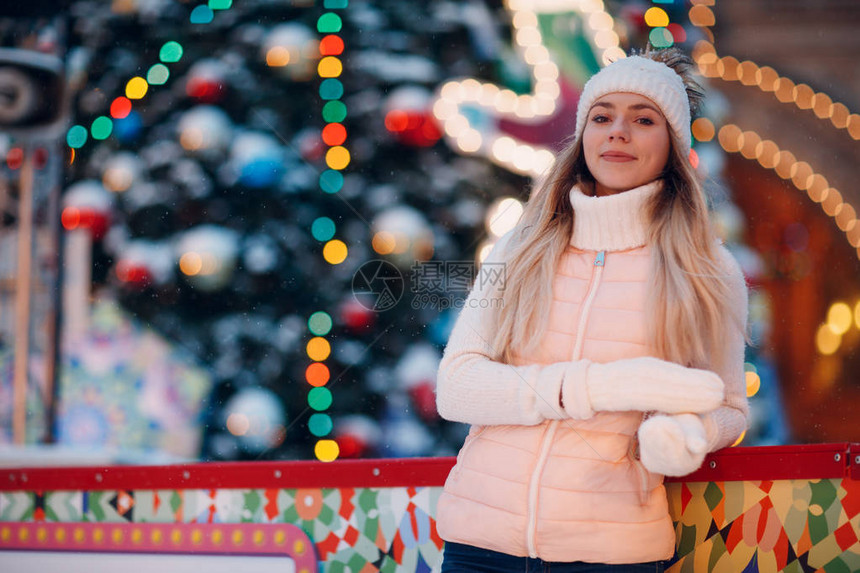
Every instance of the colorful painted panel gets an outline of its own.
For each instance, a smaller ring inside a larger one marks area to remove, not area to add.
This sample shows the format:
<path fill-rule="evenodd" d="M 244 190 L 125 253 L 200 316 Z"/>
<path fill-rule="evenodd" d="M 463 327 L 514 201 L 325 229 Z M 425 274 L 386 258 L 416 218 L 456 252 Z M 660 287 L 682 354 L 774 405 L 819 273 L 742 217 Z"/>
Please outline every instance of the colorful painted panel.
<path fill-rule="evenodd" d="M 443 542 L 436 532 L 433 516 L 441 487 L 177 490 L 14 492 L 0 492 L 0 520 L 14 538 L 16 526 L 35 522 L 223 524 L 245 523 L 264 524 L 288 523 L 298 526 L 312 539 L 324 573 L 423 572 L 438 570 Z M 827 573 L 860 571 L 860 482 L 848 478 L 838 479 L 667 483 L 678 538 L 677 557 L 669 571 L 677 573 L 708 571 L 725 572 L 782 571 L 792 572 L 823 571 Z M 0 547 L 8 545 L 8 538 L 0 538 Z"/>
<path fill-rule="evenodd" d="M 781 571 L 798 573 L 823 570 L 827 573 L 852 573 L 860 570 L 860 482 L 848 479 L 797 480 L 678 483 L 668 484 L 670 510 L 676 525 L 678 560 L 669 570 L 675 573 L 683 573 L 704 571 L 749 572 Z"/>

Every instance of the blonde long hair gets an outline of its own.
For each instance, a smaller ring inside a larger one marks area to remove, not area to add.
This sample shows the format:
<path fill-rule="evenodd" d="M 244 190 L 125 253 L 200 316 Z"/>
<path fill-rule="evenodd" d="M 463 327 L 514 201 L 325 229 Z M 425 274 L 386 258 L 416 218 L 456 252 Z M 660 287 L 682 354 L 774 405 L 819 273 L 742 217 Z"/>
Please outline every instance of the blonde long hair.
<path fill-rule="evenodd" d="M 721 353 L 717 352 L 730 328 L 743 328 L 742 319 L 731 305 L 732 293 L 726 266 L 722 263 L 709 218 L 706 197 L 697 175 L 686 157 L 682 155 L 676 138 L 670 129 L 672 150 L 662 177 L 665 185 L 648 206 L 650 213 L 649 240 L 652 254 L 648 325 L 650 349 L 656 357 L 696 368 L 719 369 Z M 509 363 L 536 350 L 545 332 L 551 305 L 553 280 L 559 260 L 568 247 L 575 222 L 575 214 L 569 200 L 571 185 L 591 186 L 595 182 L 586 165 L 580 136 L 568 144 L 532 195 L 508 245 L 506 260 L 506 287 L 501 296 L 504 302 L 492 347 L 497 351 L 497 359 Z M 668 56 L 646 54 L 672 66 L 686 82 L 691 101 L 697 104 L 702 93 L 686 74 L 689 60 L 676 51 Z"/>

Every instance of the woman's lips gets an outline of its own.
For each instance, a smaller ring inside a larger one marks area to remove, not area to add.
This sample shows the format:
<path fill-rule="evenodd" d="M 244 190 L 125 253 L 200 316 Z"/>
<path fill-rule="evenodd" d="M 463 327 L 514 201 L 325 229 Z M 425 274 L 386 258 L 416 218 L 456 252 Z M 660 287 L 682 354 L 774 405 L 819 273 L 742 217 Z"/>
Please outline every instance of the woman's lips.
<path fill-rule="evenodd" d="M 614 162 L 624 162 L 636 160 L 635 156 L 622 152 L 612 151 L 601 154 L 601 158 L 607 161 Z"/>

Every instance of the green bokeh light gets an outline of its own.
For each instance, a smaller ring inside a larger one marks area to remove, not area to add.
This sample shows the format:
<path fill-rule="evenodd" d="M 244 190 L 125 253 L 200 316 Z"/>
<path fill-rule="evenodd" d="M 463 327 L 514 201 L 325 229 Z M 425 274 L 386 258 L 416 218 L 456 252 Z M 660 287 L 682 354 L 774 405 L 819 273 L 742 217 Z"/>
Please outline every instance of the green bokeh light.
<path fill-rule="evenodd" d="M 66 140 L 69 147 L 76 149 L 80 148 L 87 142 L 88 134 L 86 128 L 80 125 L 75 125 L 70 128 L 67 133 Z"/>
<path fill-rule="evenodd" d="M 232 0 L 209 0 L 208 6 L 212 10 L 224 10 L 228 9 L 232 7 Z"/>
<path fill-rule="evenodd" d="M 333 13 L 325 13 L 318 19 L 317 26 L 318 32 L 323 33 L 336 33 L 340 31 L 342 27 L 342 22 L 340 17 Z"/>
<path fill-rule="evenodd" d="M 322 387 L 314 387 L 308 393 L 308 402 L 311 408 L 318 411 L 326 410 L 332 405 L 332 395 L 328 388 Z"/>
<path fill-rule="evenodd" d="M 324 0 L 324 9 L 343 9 L 348 7 L 348 0 Z"/>
<path fill-rule="evenodd" d="M 343 174 L 337 171 L 329 169 L 323 172 L 320 176 L 319 180 L 321 189 L 325 192 L 331 194 L 336 193 L 342 189 L 344 181 Z"/>
<path fill-rule="evenodd" d="M 322 81 L 319 90 L 320 97 L 325 100 L 337 100 L 343 96 L 344 90 L 342 83 L 336 79 L 330 78 Z"/>
<path fill-rule="evenodd" d="M 190 16 L 190 23 L 195 24 L 208 24 L 214 19 L 214 13 L 207 5 L 198 5 L 192 12 Z"/>
<path fill-rule="evenodd" d="M 183 54 L 183 48 L 177 41 L 168 41 L 160 48 L 159 57 L 162 62 L 169 63 L 174 63 L 179 61 Z"/>
<path fill-rule="evenodd" d="M 91 133 L 93 138 L 97 140 L 103 140 L 108 138 L 112 132 L 113 127 L 113 123 L 111 119 L 105 116 L 100 116 L 94 120 L 91 126 Z"/>
<path fill-rule="evenodd" d="M 313 223 L 311 229 L 312 234 L 316 240 L 323 242 L 329 240 L 334 236 L 336 229 L 335 223 L 329 217 L 318 217 Z"/>
<path fill-rule="evenodd" d="M 159 63 L 152 66 L 147 73 L 147 82 L 152 85 L 163 85 L 169 79 L 169 69 L 163 64 Z"/>
<path fill-rule="evenodd" d="M 321 437 L 328 435 L 332 431 L 333 425 L 331 418 L 326 414 L 316 413 L 311 415 L 308 422 L 308 426 L 309 430 L 314 436 Z"/>
<path fill-rule="evenodd" d="M 662 28 L 654 28 L 649 35 L 649 42 L 656 48 L 666 48 L 672 46 L 674 43 L 674 38 L 669 30 L 661 27 Z"/>
<path fill-rule="evenodd" d="M 323 311 L 318 311 L 311 315 L 308 320 L 308 326 L 312 333 L 318 336 L 325 336 L 330 332 L 333 323 L 330 315 Z"/>
<path fill-rule="evenodd" d="M 347 109 L 345 104 L 340 101 L 329 101 L 323 106 L 322 115 L 324 120 L 329 123 L 340 123 L 347 117 Z"/>

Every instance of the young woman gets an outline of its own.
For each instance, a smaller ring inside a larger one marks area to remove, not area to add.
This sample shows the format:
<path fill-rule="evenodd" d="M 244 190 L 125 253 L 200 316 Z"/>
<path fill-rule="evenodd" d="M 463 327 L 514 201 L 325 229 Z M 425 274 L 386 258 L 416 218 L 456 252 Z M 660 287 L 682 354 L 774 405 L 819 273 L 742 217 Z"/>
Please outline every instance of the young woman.
<path fill-rule="evenodd" d="M 698 468 L 707 452 L 731 445 L 746 428 L 748 411 L 742 373 L 748 296 L 742 272 L 709 225 L 706 197 L 689 160 L 691 111 L 701 100 L 702 92 L 690 77 L 691 60 L 673 49 L 633 56 L 611 63 L 588 81 L 579 101 L 575 136 L 528 203 L 520 223 L 497 242 L 485 262 L 504 263 L 505 280 L 476 282 L 450 336 L 437 375 L 437 408 L 444 418 L 472 425 L 437 506 L 437 530 L 446 543 L 442 572 L 599 571 L 662 571 L 676 544 L 662 476 L 684 475 Z M 501 305 L 480 304 L 482 299 L 500 299 Z"/>

